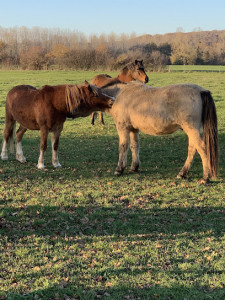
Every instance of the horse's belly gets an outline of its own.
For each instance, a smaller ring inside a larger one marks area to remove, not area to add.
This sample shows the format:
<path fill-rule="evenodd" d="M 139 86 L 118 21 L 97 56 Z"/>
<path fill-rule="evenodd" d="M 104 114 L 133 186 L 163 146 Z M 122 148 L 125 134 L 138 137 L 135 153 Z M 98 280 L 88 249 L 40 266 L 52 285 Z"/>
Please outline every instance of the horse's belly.
<path fill-rule="evenodd" d="M 134 128 L 139 130 L 144 133 L 151 135 L 156 135 L 154 136 L 161 135 L 171 134 L 173 133 L 179 129 L 180 129 L 180 126 L 178 124 L 171 122 L 159 120 L 160 121 L 154 120 L 148 120 L 144 119 L 138 123 L 134 122 L 133 125 Z"/>
<path fill-rule="evenodd" d="M 22 114 L 15 114 L 14 117 L 17 122 L 25 128 L 26 128 L 30 130 L 39 130 L 40 128 L 38 124 L 35 119 L 21 113 Z"/>
<path fill-rule="evenodd" d="M 36 121 L 35 120 L 31 121 L 33 120 L 26 121 L 22 120 L 17 120 L 17 122 L 25 128 L 29 129 L 30 130 L 40 130 L 40 128 Z"/>

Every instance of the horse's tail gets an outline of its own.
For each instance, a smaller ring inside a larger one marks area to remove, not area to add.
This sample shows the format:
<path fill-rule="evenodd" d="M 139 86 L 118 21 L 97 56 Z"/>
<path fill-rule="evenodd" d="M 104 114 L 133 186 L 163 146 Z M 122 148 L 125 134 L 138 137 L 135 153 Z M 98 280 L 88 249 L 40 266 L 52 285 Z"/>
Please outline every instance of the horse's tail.
<path fill-rule="evenodd" d="M 13 126 L 13 128 L 10 133 L 9 138 L 9 147 L 10 153 L 13 153 L 14 151 L 14 139 L 16 127 L 16 121 Z"/>
<path fill-rule="evenodd" d="M 205 143 L 206 148 L 206 152 L 209 163 L 210 171 L 210 177 L 216 180 L 218 168 L 218 142 L 217 121 L 217 116 L 215 104 L 210 92 L 211 91 L 203 91 L 202 90 L 201 95 L 203 106 L 202 116 L 203 128 L 203 139 Z"/>

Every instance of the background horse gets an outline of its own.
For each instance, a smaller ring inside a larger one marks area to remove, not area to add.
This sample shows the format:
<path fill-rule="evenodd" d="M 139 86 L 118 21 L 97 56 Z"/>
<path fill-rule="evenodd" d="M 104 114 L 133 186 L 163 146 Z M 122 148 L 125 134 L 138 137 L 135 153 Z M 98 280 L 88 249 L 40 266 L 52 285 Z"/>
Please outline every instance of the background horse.
<path fill-rule="evenodd" d="M 186 177 L 190 168 L 193 158 L 197 150 L 200 155 L 203 166 L 203 178 L 202 182 L 206 182 L 210 178 L 216 178 L 217 174 L 218 152 L 217 123 L 217 116 L 214 102 L 210 92 L 197 85 L 189 84 L 182 84 L 163 87 L 152 87 L 138 83 L 129 83 L 122 87 L 110 112 L 115 121 L 119 137 L 119 159 L 115 174 L 118 175 L 122 174 L 126 166 L 127 154 L 129 142 L 132 155 L 131 171 L 137 171 L 139 166 L 139 131 L 152 135 L 159 135 L 170 134 L 181 128 L 187 135 L 189 140 L 188 155 L 185 164 L 178 174 L 179 178 Z M 200 133 L 203 127 L 203 137 Z"/>
<path fill-rule="evenodd" d="M 107 85 L 111 85 L 122 83 L 127 83 L 131 81 L 138 80 L 144 83 L 148 83 L 149 79 L 144 69 L 143 60 L 135 60 L 135 62 L 129 64 L 122 69 L 118 76 L 113 78 L 110 76 L 106 74 L 100 74 L 96 76 L 91 80 L 91 84 L 93 84 L 100 88 Z M 97 114 L 98 113 L 94 112 L 91 117 L 91 124 L 94 125 L 95 119 Z M 99 119 L 101 124 L 104 125 L 103 113 L 101 111 L 99 114 Z"/>
<path fill-rule="evenodd" d="M 22 163 L 27 162 L 23 154 L 21 141 L 23 136 L 27 129 L 34 130 L 40 130 L 41 135 L 40 154 L 37 167 L 44 170 L 44 153 L 47 147 L 47 141 L 48 133 L 52 131 L 52 163 L 55 168 L 61 166 L 58 160 L 58 150 L 59 138 L 65 121 L 67 117 L 77 118 L 78 117 L 85 117 L 89 115 L 94 111 L 103 111 L 111 107 L 113 103 L 112 98 L 105 95 L 95 86 L 91 86 L 86 82 L 82 85 L 69 85 L 45 86 L 39 89 L 31 86 L 25 85 L 16 86 L 9 91 L 6 100 L 6 108 L 5 121 L 4 138 L 1 155 L 2 160 L 8 159 L 7 148 L 7 144 L 10 140 L 10 150 L 13 151 L 13 134 L 17 120 L 20 126 L 16 134 L 16 158 Z"/>

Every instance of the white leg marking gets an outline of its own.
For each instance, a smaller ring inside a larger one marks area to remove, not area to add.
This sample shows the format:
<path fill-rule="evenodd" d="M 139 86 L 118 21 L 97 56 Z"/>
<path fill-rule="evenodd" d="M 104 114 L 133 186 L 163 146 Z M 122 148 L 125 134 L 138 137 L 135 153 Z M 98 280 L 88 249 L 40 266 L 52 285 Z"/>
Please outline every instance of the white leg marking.
<path fill-rule="evenodd" d="M 1 155 L 1 159 L 3 160 L 7 160 L 8 158 L 7 148 L 7 144 L 5 140 L 3 142 Z"/>
<path fill-rule="evenodd" d="M 61 167 L 61 163 L 60 165 L 58 158 L 58 154 L 56 150 L 53 150 L 52 155 L 52 163 L 55 168 L 60 168 Z"/>
<path fill-rule="evenodd" d="M 24 163 L 26 162 L 26 158 L 24 157 L 22 147 L 22 143 L 20 142 L 19 141 L 16 145 L 16 158 L 19 162 Z"/>
<path fill-rule="evenodd" d="M 53 134 L 51 141 L 52 145 L 52 163 L 55 168 L 60 168 L 61 166 L 60 162 L 59 164 L 58 155 L 58 151 L 56 150 L 54 150 L 54 145 L 55 139 Z"/>
<path fill-rule="evenodd" d="M 43 170 L 45 168 L 44 163 L 44 152 L 42 151 L 40 151 L 40 155 L 38 161 L 37 168 Z"/>

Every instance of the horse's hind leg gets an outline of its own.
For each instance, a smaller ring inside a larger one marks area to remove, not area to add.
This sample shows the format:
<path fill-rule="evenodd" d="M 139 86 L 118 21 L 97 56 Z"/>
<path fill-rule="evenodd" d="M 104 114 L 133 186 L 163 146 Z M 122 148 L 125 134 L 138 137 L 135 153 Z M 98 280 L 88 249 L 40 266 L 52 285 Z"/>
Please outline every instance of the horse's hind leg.
<path fill-rule="evenodd" d="M 137 172 L 139 167 L 140 162 L 139 159 L 139 131 L 137 130 L 130 132 L 130 147 L 132 154 L 132 158 L 131 171 L 133 172 Z"/>
<path fill-rule="evenodd" d="M 52 145 L 52 163 L 55 168 L 60 168 L 61 166 L 60 162 L 59 164 L 58 156 L 58 152 L 59 138 L 63 127 L 62 127 L 57 130 L 53 132 L 52 133 L 51 139 Z"/>
<path fill-rule="evenodd" d="M 191 141 L 192 140 L 189 140 L 188 151 L 188 155 L 184 165 L 180 171 L 177 176 L 177 178 L 186 178 L 188 174 L 190 168 L 195 154 L 196 153 L 196 149 L 194 145 Z"/>
<path fill-rule="evenodd" d="M 10 116 L 6 115 L 5 127 L 3 137 L 3 141 L 1 154 L 1 158 L 2 160 L 6 160 L 8 159 L 8 155 L 7 146 L 8 142 L 10 142 L 10 151 L 13 152 L 13 135 L 14 129 L 16 125 L 16 121 L 11 117 L 13 116 L 8 117 Z"/>
<path fill-rule="evenodd" d="M 210 169 L 208 159 L 207 160 L 206 148 L 205 144 L 200 134 L 200 132 L 197 128 L 193 128 L 186 131 L 186 130 L 184 131 L 188 134 L 189 140 L 189 145 L 193 146 L 192 147 L 192 149 L 188 155 L 187 162 L 181 170 L 184 168 L 184 171 L 187 173 L 189 169 L 195 153 L 195 149 L 196 149 L 200 156 L 202 161 L 203 169 L 203 179 L 200 181 L 203 183 L 207 182 L 210 176 Z M 189 158 L 189 162 L 188 160 Z M 186 170 L 185 168 L 186 166 Z"/>
<path fill-rule="evenodd" d="M 1 159 L 4 160 L 8 160 L 8 156 L 7 145 L 6 139 L 3 140 L 1 155 Z"/>
<path fill-rule="evenodd" d="M 24 134 L 27 130 L 28 129 L 24 128 L 21 124 L 20 126 L 16 133 L 16 158 L 19 162 L 24 163 L 26 162 L 26 158 L 24 157 L 22 147 L 22 138 Z"/>
<path fill-rule="evenodd" d="M 121 130 L 117 128 L 119 137 L 119 159 L 117 167 L 114 173 L 116 175 L 122 175 L 123 172 L 126 166 L 127 162 L 127 154 L 129 143 L 129 132 L 127 129 L 123 129 Z"/>

